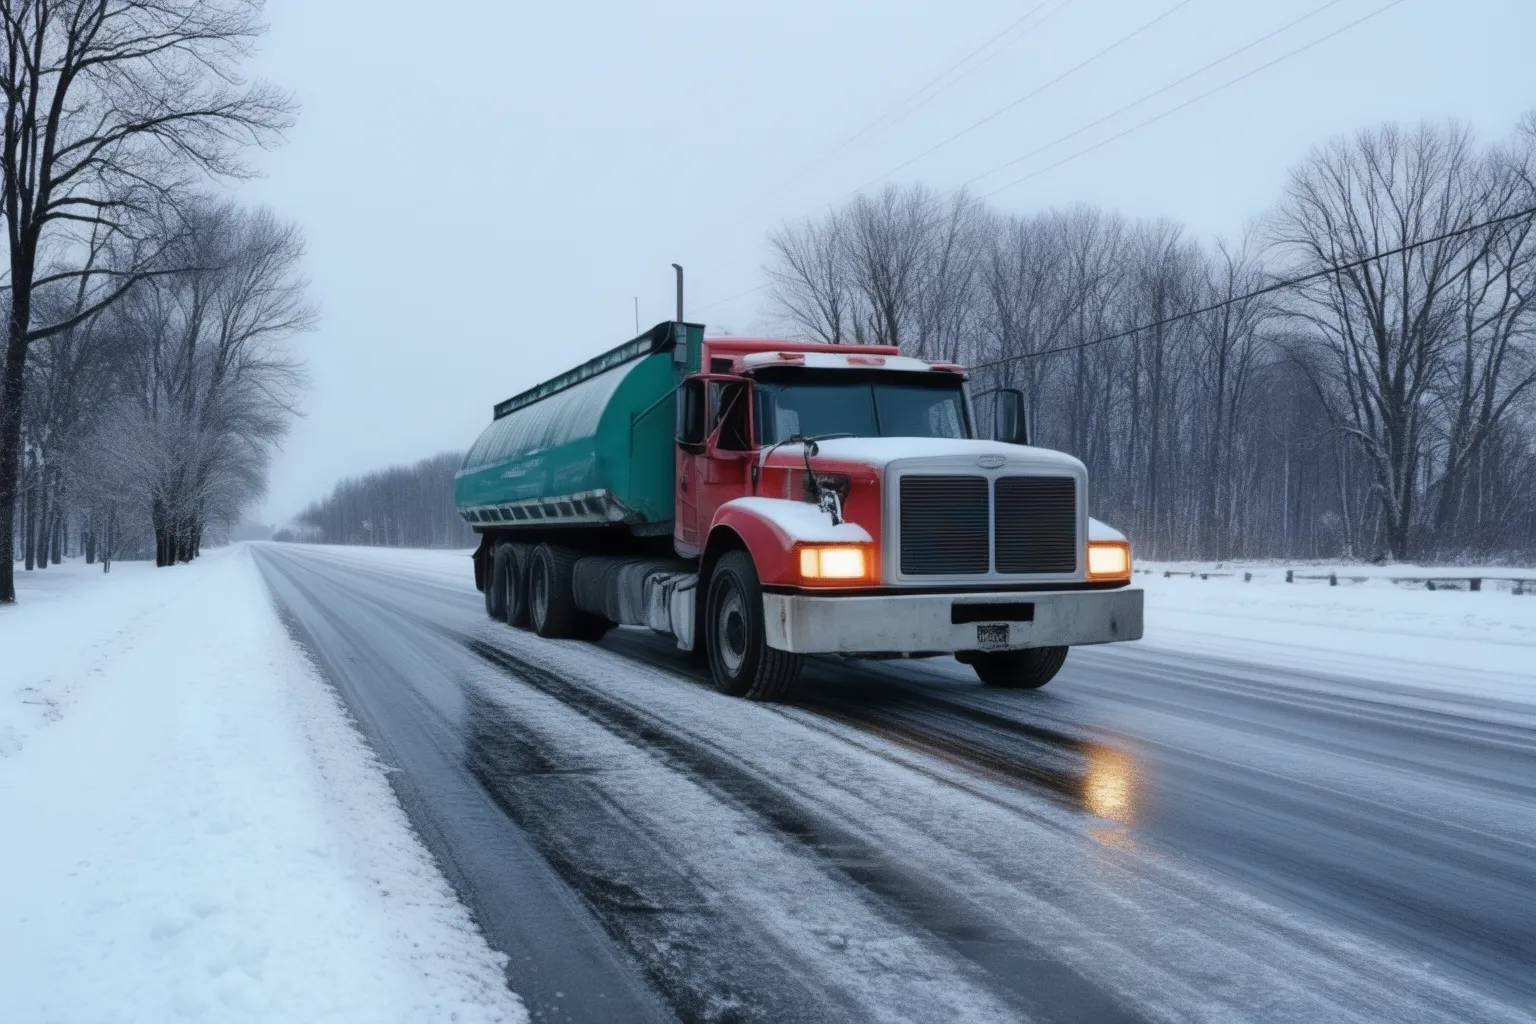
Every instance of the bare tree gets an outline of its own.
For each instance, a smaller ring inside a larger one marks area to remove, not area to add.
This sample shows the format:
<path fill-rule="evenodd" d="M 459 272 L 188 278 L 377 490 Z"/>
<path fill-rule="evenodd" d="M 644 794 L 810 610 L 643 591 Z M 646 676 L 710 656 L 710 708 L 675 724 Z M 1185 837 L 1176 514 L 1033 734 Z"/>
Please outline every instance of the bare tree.
<path fill-rule="evenodd" d="M 80 324 L 122 297 L 145 277 L 144 267 L 106 267 L 90 263 L 86 238 L 100 233 L 134 235 L 138 218 L 171 201 L 195 175 L 237 176 L 245 172 L 238 155 L 246 145 L 269 143 L 291 120 L 291 101 L 269 88 L 242 83 L 236 69 L 261 31 L 260 0 L 0 0 L 0 30 L 4 35 L 6 62 L 0 74 L 4 105 L 4 144 L 0 154 L 0 200 L 7 226 L 10 307 L 0 379 L 0 533 L 10 542 L 21 456 L 21 419 L 27 354 L 32 343 Z M 81 280 L 90 286 L 91 301 L 68 319 L 38 322 L 33 300 L 38 288 Z M 11 558 L 0 559 L 0 604 L 15 601 Z"/>
<path fill-rule="evenodd" d="M 1487 207 L 1487 192 L 1467 130 L 1425 126 L 1411 132 L 1391 127 L 1332 144 L 1314 154 L 1293 176 L 1277 225 L 1277 239 L 1295 256 L 1299 270 L 1312 271 L 1351 264 L 1373 254 L 1430 238 L 1442 240 L 1333 274 L 1302 292 L 1296 308 L 1329 354 L 1325 391 L 1338 424 L 1359 444 L 1371 463 L 1387 553 L 1396 558 L 1407 557 L 1426 454 L 1427 402 L 1454 332 L 1455 310 L 1450 295 L 1469 267 L 1485 256 L 1491 240 L 1476 234 L 1449 234 L 1474 225 Z"/>
<path fill-rule="evenodd" d="M 891 184 L 874 197 L 859 195 L 847 209 L 845 237 L 849 277 L 863 301 L 868 339 L 874 343 L 900 346 L 914 328 L 919 306 L 919 287 L 930 240 L 929 234 L 938 214 L 934 195 L 921 185 L 903 189 Z"/>
<path fill-rule="evenodd" d="M 1195 364 L 1200 408 L 1194 430 L 1206 445 L 1202 486 L 1204 493 L 1199 526 L 1201 534 L 1210 539 L 1215 557 L 1229 557 L 1237 541 L 1238 503 L 1244 489 L 1235 455 L 1245 439 L 1242 425 L 1266 342 L 1261 332 L 1275 312 L 1273 302 L 1267 297 L 1245 298 L 1266 283 L 1250 242 L 1237 247 L 1218 243 L 1201 298 L 1202 305 L 1222 305 L 1196 321 Z"/>
<path fill-rule="evenodd" d="M 786 226 L 770 234 L 769 242 L 776 259 L 767 270 L 771 283 L 770 296 L 782 320 L 794 331 L 827 343 L 839 343 L 857 339 L 861 322 L 850 280 L 846 243 L 846 215 L 834 213 L 821 220 Z"/>
<path fill-rule="evenodd" d="M 247 213 L 229 205 L 202 203 L 186 211 L 185 229 L 163 256 L 171 265 L 196 268 L 155 278 L 114 308 L 123 346 L 131 353 L 129 378 L 142 452 L 140 462 L 157 542 L 157 564 L 164 566 L 195 557 L 208 524 L 233 525 L 243 504 L 262 489 L 268 451 L 284 434 L 304 377 L 283 343 L 292 335 L 313 328 L 316 313 L 304 300 L 305 283 L 296 272 L 304 246 L 296 229 L 278 222 L 265 212 Z"/>
<path fill-rule="evenodd" d="M 929 222 L 921 248 L 923 263 L 913 288 L 916 294 L 914 318 L 915 336 L 907 347 L 919 357 L 953 361 L 974 337 L 978 327 L 976 314 L 979 304 L 985 218 L 981 205 L 962 190 L 938 206 Z"/>

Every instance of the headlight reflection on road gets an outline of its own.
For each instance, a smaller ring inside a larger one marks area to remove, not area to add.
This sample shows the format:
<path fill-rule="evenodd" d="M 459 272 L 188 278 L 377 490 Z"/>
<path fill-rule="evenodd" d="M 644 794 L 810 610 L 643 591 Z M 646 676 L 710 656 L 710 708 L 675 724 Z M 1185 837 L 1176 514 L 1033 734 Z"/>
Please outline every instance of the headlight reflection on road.
<path fill-rule="evenodd" d="M 1095 816 L 1124 824 L 1134 823 L 1138 778 L 1136 762 L 1124 752 L 1110 748 L 1091 745 L 1086 748 L 1088 763 L 1083 782 L 1083 800 Z"/>

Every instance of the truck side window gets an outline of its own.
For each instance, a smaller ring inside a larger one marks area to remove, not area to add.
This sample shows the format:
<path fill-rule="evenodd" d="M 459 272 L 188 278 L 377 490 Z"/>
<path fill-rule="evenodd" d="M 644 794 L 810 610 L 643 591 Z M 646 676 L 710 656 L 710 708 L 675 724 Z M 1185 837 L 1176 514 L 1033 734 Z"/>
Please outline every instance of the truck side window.
<path fill-rule="evenodd" d="M 746 385 L 738 383 L 717 383 L 712 386 L 714 402 L 714 419 L 711 429 L 719 428 L 718 446 L 723 450 L 736 451 L 745 451 L 750 449 L 747 415 Z"/>
<path fill-rule="evenodd" d="M 684 381 L 678 393 L 677 402 L 677 418 L 676 439 L 679 444 L 690 445 L 702 445 L 706 439 L 705 400 L 704 381 L 697 379 L 690 379 Z"/>

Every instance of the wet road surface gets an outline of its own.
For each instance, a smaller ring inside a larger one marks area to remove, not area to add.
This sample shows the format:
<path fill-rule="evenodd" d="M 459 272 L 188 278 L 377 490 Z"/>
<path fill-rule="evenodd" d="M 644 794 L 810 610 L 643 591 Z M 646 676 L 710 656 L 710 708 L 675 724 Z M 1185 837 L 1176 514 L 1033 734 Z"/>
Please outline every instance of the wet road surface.
<path fill-rule="evenodd" d="M 412 821 L 497 948 L 509 954 L 508 979 L 537 1020 L 833 1021 L 838 1020 L 1531 1020 L 1536 995 L 1536 716 L 1515 704 L 1430 697 L 1404 687 L 1168 653 L 1141 644 L 1075 651 L 1059 678 L 1040 693 L 988 692 L 954 662 L 812 662 L 792 705 L 758 706 L 714 694 L 690 659 L 648 631 L 616 630 L 600 645 L 545 640 L 487 621 L 465 565 L 263 544 L 254 550 L 280 613 L 349 706 L 384 763 Z"/>

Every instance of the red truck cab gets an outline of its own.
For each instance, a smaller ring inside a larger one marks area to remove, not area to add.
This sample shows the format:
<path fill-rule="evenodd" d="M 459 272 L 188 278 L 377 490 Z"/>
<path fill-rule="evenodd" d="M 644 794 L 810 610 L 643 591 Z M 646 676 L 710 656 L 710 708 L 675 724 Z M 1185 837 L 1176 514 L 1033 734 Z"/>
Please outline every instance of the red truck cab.
<path fill-rule="evenodd" d="M 1130 548 L 1124 537 L 1087 516 L 1087 470 L 1072 456 L 1023 444 L 1021 406 L 1016 392 L 1001 395 L 994 440 L 981 438 L 962 367 L 903 356 L 893 347 L 705 338 L 699 372 L 682 381 L 678 398 L 674 543 L 678 555 L 699 561 L 699 627 L 721 688 L 747 693 L 775 687 L 773 665 L 802 653 L 909 657 L 953 654 L 975 667 L 984 682 L 1012 686 L 1043 686 L 1061 665 L 1069 646 L 1140 638 L 1143 594 L 1131 586 Z"/>

